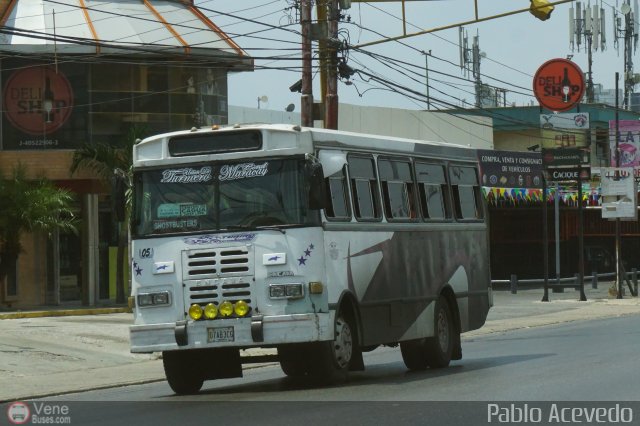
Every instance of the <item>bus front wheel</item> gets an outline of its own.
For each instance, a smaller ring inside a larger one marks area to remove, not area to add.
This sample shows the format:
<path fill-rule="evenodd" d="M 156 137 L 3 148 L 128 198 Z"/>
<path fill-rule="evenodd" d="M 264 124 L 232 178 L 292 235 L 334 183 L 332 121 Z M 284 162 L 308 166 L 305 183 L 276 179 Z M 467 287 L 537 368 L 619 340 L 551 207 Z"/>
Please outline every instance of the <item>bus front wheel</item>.
<path fill-rule="evenodd" d="M 177 395 L 192 394 L 196 393 L 201 389 L 204 382 L 204 378 L 202 373 L 198 368 L 198 364 L 194 362 L 191 352 L 185 351 L 163 351 L 163 364 L 166 377 L 171 388 Z"/>
<path fill-rule="evenodd" d="M 307 355 L 308 349 L 303 343 L 298 345 L 290 345 L 278 347 L 278 355 L 281 368 L 286 375 L 290 377 L 301 377 L 306 375 L 309 370 L 308 359 Z"/>
<path fill-rule="evenodd" d="M 340 314 L 335 321 L 335 337 L 333 341 L 318 343 L 311 353 L 313 361 L 311 365 L 313 366 L 310 375 L 317 379 L 328 382 L 332 382 L 346 379 L 356 344 L 353 325 L 346 317 Z"/>

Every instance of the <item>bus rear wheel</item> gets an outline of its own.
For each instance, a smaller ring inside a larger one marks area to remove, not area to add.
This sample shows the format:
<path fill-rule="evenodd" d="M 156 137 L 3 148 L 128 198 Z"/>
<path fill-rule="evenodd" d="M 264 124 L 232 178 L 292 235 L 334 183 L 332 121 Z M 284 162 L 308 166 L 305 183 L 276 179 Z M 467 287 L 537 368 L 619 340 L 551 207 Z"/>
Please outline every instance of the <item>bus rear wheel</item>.
<path fill-rule="evenodd" d="M 435 307 L 434 330 L 434 336 L 426 339 L 425 344 L 428 365 L 432 368 L 443 368 L 449 365 L 452 358 L 455 339 L 454 335 L 457 331 L 453 319 L 450 306 L 446 298 L 441 295 L 437 301 Z"/>
<path fill-rule="evenodd" d="M 202 387 L 204 382 L 203 372 L 198 369 L 198 363 L 193 362 L 191 354 L 187 351 L 163 351 L 163 364 L 166 378 L 172 390 L 178 395 L 191 394 L 197 393 Z"/>
<path fill-rule="evenodd" d="M 444 296 L 440 296 L 436 302 L 434 310 L 434 332 L 432 337 L 402 342 L 400 344 L 403 361 L 408 369 L 417 371 L 424 370 L 429 367 L 434 368 L 443 368 L 448 366 L 452 358 L 456 330 L 450 308 L 449 304 Z"/>

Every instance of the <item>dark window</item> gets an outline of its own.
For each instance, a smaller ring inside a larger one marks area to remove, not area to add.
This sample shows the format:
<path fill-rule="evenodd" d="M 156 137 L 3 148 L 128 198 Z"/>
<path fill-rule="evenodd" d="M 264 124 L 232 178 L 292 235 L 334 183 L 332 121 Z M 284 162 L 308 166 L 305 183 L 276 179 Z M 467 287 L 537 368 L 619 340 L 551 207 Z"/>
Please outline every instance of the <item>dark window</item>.
<path fill-rule="evenodd" d="M 416 217 L 416 213 L 414 195 L 414 187 L 410 163 L 405 161 L 397 161 L 380 159 L 378 162 L 383 193 L 383 203 L 386 217 L 391 220 L 409 220 Z"/>
<path fill-rule="evenodd" d="M 477 171 L 474 167 L 450 166 L 450 175 L 455 206 L 456 216 L 459 219 L 479 219 L 483 218 L 480 191 L 478 183 Z"/>
<path fill-rule="evenodd" d="M 351 181 L 355 217 L 359 220 L 379 220 L 381 217 L 380 205 L 377 181 L 373 158 L 368 158 L 349 156 L 349 174 Z"/>
<path fill-rule="evenodd" d="M 196 133 L 172 138 L 168 141 L 169 153 L 173 156 L 182 156 L 225 152 L 259 150 L 262 146 L 262 134 L 258 131 L 245 131 L 241 132 L 225 132 L 200 134 Z"/>
<path fill-rule="evenodd" d="M 418 188 L 422 210 L 425 219 L 440 220 L 451 217 L 451 210 L 447 185 L 445 170 L 443 165 L 416 163 L 416 176 L 418 183 Z"/>
<path fill-rule="evenodd" d="M 345 167 L 343 169 L 325 179 L 327 186 L 327 191 L 329 198 L 325 212 L 326 216 L 331 219 L 335 219 L 350 220 L 351 215 L 348 197 L 347 182 L 345 171 Z"/>

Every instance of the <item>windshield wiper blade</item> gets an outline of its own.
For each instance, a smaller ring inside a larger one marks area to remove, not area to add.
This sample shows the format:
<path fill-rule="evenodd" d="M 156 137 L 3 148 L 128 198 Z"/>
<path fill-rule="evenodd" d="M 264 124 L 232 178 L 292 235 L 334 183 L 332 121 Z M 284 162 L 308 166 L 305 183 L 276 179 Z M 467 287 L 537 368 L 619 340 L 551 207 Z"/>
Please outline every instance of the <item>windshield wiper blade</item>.
<path fill-rule="evenodd" d="M 256 227 L 248 225 L 229 225 L 223 228 L 222 228 L 230 231 L 241 230 L 254 230 L 257 228 Z"/>
<path fill-rule="evenodd" d="M 289 226 L 287 225 L 263 225 L 265 226 L 260 226 L 256 227 L 256 229 L 263 230 L 275 230 L 279 231 L 283 234 L 286 234 L 286 230 L 281 228 L 284 226 Z"/>

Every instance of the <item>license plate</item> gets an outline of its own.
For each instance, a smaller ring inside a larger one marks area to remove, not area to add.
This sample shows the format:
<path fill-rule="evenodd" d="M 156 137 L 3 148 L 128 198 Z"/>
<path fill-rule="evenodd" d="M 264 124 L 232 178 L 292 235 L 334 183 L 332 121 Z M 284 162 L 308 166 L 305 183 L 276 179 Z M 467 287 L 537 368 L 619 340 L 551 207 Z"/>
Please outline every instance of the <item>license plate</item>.
<path fill-rule="evenodd" d="M 231 325 L 230 327 L 225 327 L 209 328 L 207 329 L 208 337 L 207 341 L 210 343 L 213 342 L 234 342 L 234 329 Z"/>

